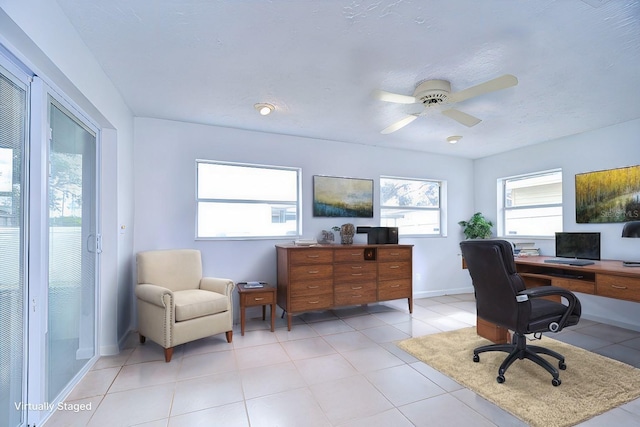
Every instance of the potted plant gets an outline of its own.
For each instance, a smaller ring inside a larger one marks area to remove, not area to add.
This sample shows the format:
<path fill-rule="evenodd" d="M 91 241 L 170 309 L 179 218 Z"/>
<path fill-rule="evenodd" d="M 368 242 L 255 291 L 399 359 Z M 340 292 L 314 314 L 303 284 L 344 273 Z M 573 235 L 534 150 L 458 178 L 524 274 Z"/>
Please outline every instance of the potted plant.
<path fill-rule="evenodd" d="M 457 223 L 465 229 L 463 231 L 467 239 L 485 239 L 490 238 L 492 233 L 491 228 L 493 226 L 492 222 L 488 220 L 479 212 L 478 212 L 473 215 L 469 221 L 461 221 Z"/>

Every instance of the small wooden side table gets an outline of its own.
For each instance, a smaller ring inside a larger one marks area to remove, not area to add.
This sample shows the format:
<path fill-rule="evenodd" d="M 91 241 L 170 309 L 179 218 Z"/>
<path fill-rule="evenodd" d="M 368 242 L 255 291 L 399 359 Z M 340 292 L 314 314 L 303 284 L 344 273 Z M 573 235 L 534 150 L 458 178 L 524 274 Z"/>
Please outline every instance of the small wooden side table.
<path fill-rule="evenodd" d="M 265 320 L 266 316 L 266 306 L 271 305 L 271 310 L 270 314 L 271 318 L 271 332 L 274 332 L 275 328 L 276 295 L 277 289 L 276 287 L 263 282 L 260 283 L 264 286 L 256 288 L 248 287 L 246 283 L 237 283 L 237 289 L 239 294 L 240 300 L 241 335 L 244 336 L 245 326 L 245 312 L 247 307 L 258 306 L 262 306 L 262 319 Z"/>

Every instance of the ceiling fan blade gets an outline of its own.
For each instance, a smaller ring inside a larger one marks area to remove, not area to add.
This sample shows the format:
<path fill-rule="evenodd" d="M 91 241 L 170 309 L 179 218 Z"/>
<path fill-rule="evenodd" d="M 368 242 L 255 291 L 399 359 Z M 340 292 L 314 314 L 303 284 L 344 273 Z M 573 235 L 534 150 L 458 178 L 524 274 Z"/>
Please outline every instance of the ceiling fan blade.
<path fill-rule="evenodd" d="M 381 131 L 381 134 L 389 134 L 398 130 L 404 127 L 413 121 L 419 116 L 416 115 L 409 115 L 403 119 L 396 122 L 392 124 L 386 128 Z"/>
<path fill-rule="evenodd" d="M 482 120 L 461 111 L 453 109 L 443 110 L 442 114 L 457 121 L 462 124 L 468 127 L 472 127 L 476 125 L 482 121 Z"/>
<path fill-rule="evenodd" d="M 504 89 L 517 85 L 518 81 L 516 77 L 509 74 L 507 74 L 502 76 L 463 90 L 454 94 L 450 95 L 448 101 L 451 102 L 458 102 L 481 95 L 487 93 Z"/>
<path fill-rule="evenodd" d="M 380 90 L 374 91 L 374 97 L 380 100 L 388 102 L 404 104 L 411 104 L 416 103 L 420 100 L 412 96 L 398 94 L 384 91 Z"/>

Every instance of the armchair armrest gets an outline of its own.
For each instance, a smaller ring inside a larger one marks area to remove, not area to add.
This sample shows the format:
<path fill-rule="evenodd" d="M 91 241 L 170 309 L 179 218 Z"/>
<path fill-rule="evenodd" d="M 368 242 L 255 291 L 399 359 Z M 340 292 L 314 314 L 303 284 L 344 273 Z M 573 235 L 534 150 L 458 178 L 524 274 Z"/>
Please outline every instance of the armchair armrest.
<path fill-rule="evenodd" d="M 526 296 L 529 298 L 539 298 L 549 296 L 554 296 L 558 295 L 567 299 L 568 303 L 568 307 L 561 319 L 556 330 L 552 332 L 558 332 L 563 329 L 569 316 L 574 313 L 575 308 L 579 304 L 578 299 L 571 291 L 557 286 L 541 286 L 533 288 L 526 289 L 518 293 L 519 296 Z"/>
<path fill-rule="evenodd" d="M 203 277 L 200 282 L 200 289 L 219 293 L 227 296 L 231 295 L 235 287 L 235 285 L 233 281 L 229 279 L 221 278 Z"/>
<path fill-rule="evenodd" d="M 149 284 L 138 284 L 135 288 L 135 293 L 138 298 L 151 304 L 155 305 L 159 307 L 166 307 L 164 300 L 165 295 L 168 295 L 170 297 L 170 301 L 173 301 L 173 292 L 166 288 L 157 285 Z"/>

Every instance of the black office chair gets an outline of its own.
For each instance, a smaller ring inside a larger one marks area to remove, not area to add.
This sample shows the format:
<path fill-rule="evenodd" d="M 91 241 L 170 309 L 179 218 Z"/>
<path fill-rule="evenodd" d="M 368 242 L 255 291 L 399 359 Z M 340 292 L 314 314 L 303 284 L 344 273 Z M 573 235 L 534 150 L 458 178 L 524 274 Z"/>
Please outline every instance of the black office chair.
<path fill-rule="evenodd" d="M 559 332 L 565 327 L 577 324 L 581 314 L 581 303 L 573 293 L 563 288 L 552 286 L 544 286 L 526 289 L 523 279 L 516 271 L 512 247 L 509 242 L 502 240 L 468 240 L 460 243 L 461 250 L 471 276 L 476 295 L 477 316 L 489 322 L 513 331 L 512 344 L 496 344 L 479 347 L 474 350 L 473 361 L 479 362 L 479 353 L 491 351 L 501 351 L 509 353 L 499 368 L 497 382 L 502 384 L 505 380 L 505 372 L 516 359 L 529 359 L 547 370 L 553 376 L 552 383 L 555 387 L 561 384 L 558 371 L 545 359 L 538 354 L 546 354 L 559 360 L 558 366 L 562 370 L 567 369 L 562 354 L 539 346 L 527 345 L 526 333 L 540 336 L 542 332 Z M 560 296 L 564 298 L 568 305 L 541 297 Z"/>

